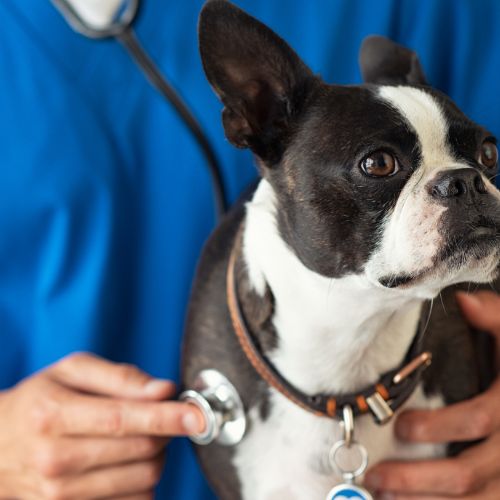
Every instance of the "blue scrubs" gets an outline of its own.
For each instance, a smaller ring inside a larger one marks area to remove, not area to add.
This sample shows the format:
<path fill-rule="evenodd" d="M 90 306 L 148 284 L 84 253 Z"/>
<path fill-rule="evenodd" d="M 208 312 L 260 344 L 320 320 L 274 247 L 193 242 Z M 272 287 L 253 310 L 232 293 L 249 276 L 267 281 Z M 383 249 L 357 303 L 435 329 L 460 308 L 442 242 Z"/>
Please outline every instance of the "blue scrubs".
<path fill-rule="evenodd" d="M 151 88 L 119 44 L 113 41 L 92 41 L 74 33 L 47 0 L 1 0 L 0 5 L 0 389 L 8 388 L 24 377 L 75 350 L 93 351 L 114 361 L 134 363 L 156 376 L 178 379 L 181 334 L 190 285 L 201 246 L 214 226 L 213 200 L 205 162 L 190 134 L 168 104 Z M 466 113 L 498 134 L 500 130 L 500 95 L 498 88 L 500 61 L 500 2 L 493 0 L 275 0 L 240 0 L 235 2 L 268 24 L 290 42 L 309 65 L 329 82 L 352 83 L 361 80 L 356 58 L 360 42 L 367 34 L 382 33 L 417 50 L 431 83 L 451 95 Z M 221 107 L 204 78 L 197 50 L 196 23 L 202 1 L 145 0 L 137 24 L 138 37 L 199 118 L 222 161 L 225 182 L 231 201 L 256 175 L 249 152 L 235 150 L 225 141 L 220 121 Z M 198 469 L 188 442 L 179 438 L 170 445 L 164 479 L 157 498 L 170 499 L 208 499 L 212 497 Z"/>

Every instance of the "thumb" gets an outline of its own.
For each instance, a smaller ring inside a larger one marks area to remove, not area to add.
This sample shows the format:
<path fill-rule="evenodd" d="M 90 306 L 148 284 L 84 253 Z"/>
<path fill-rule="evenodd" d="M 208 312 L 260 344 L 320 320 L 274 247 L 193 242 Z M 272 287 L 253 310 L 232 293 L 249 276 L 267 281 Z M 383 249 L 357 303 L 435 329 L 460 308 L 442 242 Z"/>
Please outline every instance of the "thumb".
<path fill-rule="evenodd" d="M 481 330 L 488 331 L 500 340 L 500 296 L 492 292 L 486 291 L 481 291 L 474 294 L 468 294 L 464 292 L 457 292 L 456 299 L 465 318 L 471 325 Z"/>

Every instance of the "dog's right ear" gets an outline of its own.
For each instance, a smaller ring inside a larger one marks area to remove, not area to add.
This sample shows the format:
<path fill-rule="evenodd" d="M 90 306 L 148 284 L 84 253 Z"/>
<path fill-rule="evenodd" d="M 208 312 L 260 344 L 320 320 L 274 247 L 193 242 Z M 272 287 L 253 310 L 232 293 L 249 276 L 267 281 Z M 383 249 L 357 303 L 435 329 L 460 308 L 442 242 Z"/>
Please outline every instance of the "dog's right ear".
<path fill-rule="evenodd" d="M 310 89 L 317 79 L 287 44 L 266 26 L 225 0 L 209 0 L 202 9 L 199 22 L 199 42 L 202 61 L 207 78 L 224 105 L 223 120 L 226 135 L 230 142 L 240 148 L 250 147 L 269 167 L 280 160 L 287 132 L 293 119 L 300 111 Z"/>

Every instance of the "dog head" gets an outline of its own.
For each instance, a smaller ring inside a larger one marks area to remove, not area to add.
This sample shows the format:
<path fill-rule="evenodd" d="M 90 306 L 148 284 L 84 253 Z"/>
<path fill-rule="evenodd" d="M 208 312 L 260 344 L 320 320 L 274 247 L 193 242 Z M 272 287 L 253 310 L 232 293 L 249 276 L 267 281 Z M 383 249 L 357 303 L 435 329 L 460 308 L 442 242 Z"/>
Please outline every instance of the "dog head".
<path fill-rule="evenodd" d="M 360 60 L 365 84 L 357 86 L 339 86 L 326 84 L 308 68 L 285 42 L 268 28 L 227 1 L 211 0 L 202 9 L 199 26 L 200 52 L 208 80 L 224 105 L 222 118 L 227 138 L 235 146 L 253 150 L 262 176 L 268 180 L 276 195 L 279 232 L 282 237 L 306 267 L 324 276 L 337 277 L 355 273 L 364 275 L 376 286 L 396 289 L 426 297 L 435 296 L 443 286 L 462 281 L 486 282 L 496 277 L 500 252 L 500 195 L 493 183 L 498 161 L 496 142 L 490 133 L 467 118 L 447 96 L 428 86 L 418 59 L 413 52 L 381 37 L 369 37 L 361 47 Z"/>

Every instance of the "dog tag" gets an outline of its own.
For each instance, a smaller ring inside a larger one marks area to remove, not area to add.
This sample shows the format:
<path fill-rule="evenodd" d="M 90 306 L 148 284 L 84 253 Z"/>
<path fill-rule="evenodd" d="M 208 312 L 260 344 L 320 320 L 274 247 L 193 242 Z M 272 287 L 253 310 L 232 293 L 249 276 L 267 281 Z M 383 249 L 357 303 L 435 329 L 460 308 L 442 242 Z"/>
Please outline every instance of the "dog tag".
<path fill-rule="evenodd" d="M 373 500 L 372 495 L 368 491 L 361 487 L 352 484 L 344 483 L 334 487 L 327 495 L 326 500 Z"/>
<path fill-rule="evenodd" d="M 368 456 L 365 447 L 353 440 L 352 435 L 349 443 L 345 440 L 338 441 L 331 449 L 329 457 L 332 465 L 342 476 L 344 482 L 332 488 L 328 494 L 325 500 L 373 500 L 372 495 L 364 488 L 354 484 L 355 479 L 365 471 L 368 464 Z M 359 455 L 360 463 L 358 467 L 353 468 L 342 463 L 346 457 L 340 456 L 348 450 L 353 451 Z"/>

